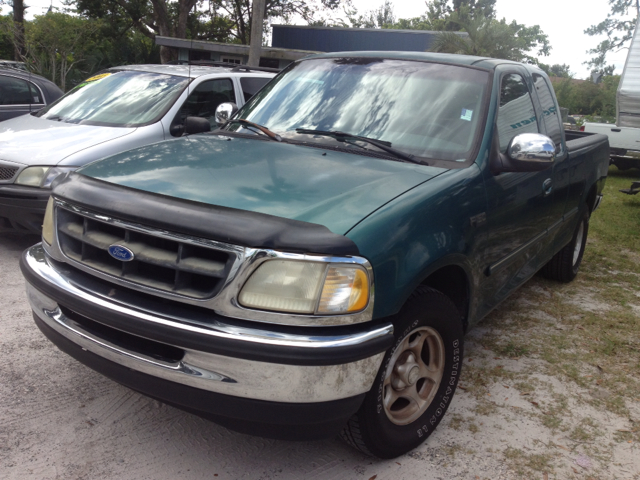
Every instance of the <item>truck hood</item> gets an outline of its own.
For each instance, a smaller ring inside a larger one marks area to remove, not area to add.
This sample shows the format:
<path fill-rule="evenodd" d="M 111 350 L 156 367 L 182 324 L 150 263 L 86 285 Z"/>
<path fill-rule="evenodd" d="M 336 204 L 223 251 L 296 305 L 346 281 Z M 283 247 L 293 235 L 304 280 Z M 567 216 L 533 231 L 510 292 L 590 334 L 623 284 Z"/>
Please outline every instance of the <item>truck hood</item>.
<path fill-rule="evenodd" d="M 123 136 L 133 132 L 136 128 L 127 128 L 81 125 L 43 119 L 28 114 L 0 122 L 0 159 L 27 165 L 37 165 L 54 166 L 69 156 L 85 149 Z"/>
<path fill-rule="evenodd" d="M 334 233 L 344 234 L 367 215 L 399 195 L 445 171 L 444 169 L 369 157 L 357 154 L 261 140 L 213 135 L 199 135 L 158 143 L 113 156 L 80 169 L 78 173 L 108 182 L 153 193 L 214 205 L 256 212 L 323 225 Z"/>

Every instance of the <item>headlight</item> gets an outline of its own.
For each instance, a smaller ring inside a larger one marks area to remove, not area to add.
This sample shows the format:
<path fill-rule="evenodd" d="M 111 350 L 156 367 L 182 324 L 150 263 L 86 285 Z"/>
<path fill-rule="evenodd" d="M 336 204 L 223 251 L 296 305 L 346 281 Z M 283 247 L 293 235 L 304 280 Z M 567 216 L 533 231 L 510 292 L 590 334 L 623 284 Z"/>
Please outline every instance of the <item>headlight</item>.
<path fill-rule="evenodd" d="M 28 167 L 23 170 L 15 181 L 15 184 L 43 188 L 48 188 L 56 177 L 63 173 L 74 170 L 78 167 L 53 167 L 35 166 L 33 167 Z"/>
<path fill-rule="evenodd" d="M 48 171 L 50 167 L 28 167 L 23 170 L 15 181 L 16 184 L 28 186 L 39 187 Z"/>
<path fill-rule="evenodd" d="M 42 237 L 45 242 L 50 246 L 53 242 L 54 225 L 53 218 L 53 206 L 54 202 L 52 196 L 50 196 L 46 207 L 44 219 L 42 227 Z"/>
<path fill-rule="evenodd" d="M 329 264 L 325 263 L 287 260 L 271 260 L 264 263 L 254 272 L 241 290 L 238 300 L 241 305 L 248 308 L 303 314 L 338 314 L 353 313 L 363 310 L 369 303 L 369 278 L 367 273 L 361 266 L 349 264 Z"/>

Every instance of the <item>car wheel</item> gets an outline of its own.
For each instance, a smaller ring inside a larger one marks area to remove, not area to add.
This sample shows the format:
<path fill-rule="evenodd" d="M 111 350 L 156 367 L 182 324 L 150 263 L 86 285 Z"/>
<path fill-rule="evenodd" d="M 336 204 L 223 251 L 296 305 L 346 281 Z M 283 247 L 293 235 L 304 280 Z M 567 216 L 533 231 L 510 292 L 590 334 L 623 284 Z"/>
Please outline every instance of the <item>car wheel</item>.
<path fill-rule="evenodd" d="M 581 218 L 577 226 L 571 241 L 557 253 L 552 258 L 542 269 L 542 274 L 547 278 L 567 283 L 573 280 L 577 274 L 584 254 L 587 238 L 589 223 L 589 215 L 586 211 Z"/>
<path fill-rule="evenodd" d="M 457 385 L 462 364 L 463 346 L 463 325 L 460 313 L 448 297 L 433 289 L 419 286 L 393 321 L 397 339 L 393 347 L 386 353 L 375 382 L 359 410 L 350 420 L 342 433 L 342 437 L 350 444 L 364 453 L 382 458 L 394 458 L 416 448 L 435 430 L 450 404 Z"/>

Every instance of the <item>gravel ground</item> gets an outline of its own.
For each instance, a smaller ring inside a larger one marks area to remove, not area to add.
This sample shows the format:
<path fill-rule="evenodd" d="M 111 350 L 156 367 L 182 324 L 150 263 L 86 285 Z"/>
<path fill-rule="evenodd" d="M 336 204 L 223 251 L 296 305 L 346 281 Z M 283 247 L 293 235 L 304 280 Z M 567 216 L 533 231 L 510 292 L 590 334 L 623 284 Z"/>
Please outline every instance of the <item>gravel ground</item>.
<path fill-rule="evenodd" d="M 457 393 L 441 426 L 420 448 L 394 460 L 380 460 L 361 455 L 338 439 L 298 443 L 264 439 L 235 433 L 207 421 L 139 395 L 103 377 L 58 351 L 38 330 L 31 317 L 18 264 L 20 253 L 39 239 L 35 237 L 20 237 L 0 234 L 0 275 L 2 310 L 0 314 L 0 350 L 3 354 L 0 373 L 0 479 L 191 479 L 214 478 L 233 479 L 343 478 L 366 479 L 412 479 L 615 478 L 640 479 L 640 456 L 635 441 L 613 441 L 615 433 L 635 427 L 628 420 L 577 401 L 584 392 L 568 382 L 537 372 L 538 358 L 503 358 L 482 344 L 484 336 L 497 334 L 490 318 L 470 331 L 466 339 L 466 359 L 460 385 L 469 387 Z M 608 441 L 607 455 L 596 456 L 565 429 L 551 428 L 537 410 L 557 394 L 567 398 L 567 425 L 580 424 L 587 418 L 600 428 L 598 438 Z M 523 302 L 540 288 L 535 278 L 513 296 L 513 306 Z M 523 371 L 542 387 L 531 393 L 518 391 L 518 375 Z M 470 387 L 481 367 L 485 372 L 510 371 L 510 376 L 487 376 L 481 391 Z M 638 402 L 628 406 L 632 417 L 640 419 Z M 510 306 L 506 303 L 493 317 L 508 314 Z M 553 323 L 555 319 L 541 318 L 542 323 Z"/>

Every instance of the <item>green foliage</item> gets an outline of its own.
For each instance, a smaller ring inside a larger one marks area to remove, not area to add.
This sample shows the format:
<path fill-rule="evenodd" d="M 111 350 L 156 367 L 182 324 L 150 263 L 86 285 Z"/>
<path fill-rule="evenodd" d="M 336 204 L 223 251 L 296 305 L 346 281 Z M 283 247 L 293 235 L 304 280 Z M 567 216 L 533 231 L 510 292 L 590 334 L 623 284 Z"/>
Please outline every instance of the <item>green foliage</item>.
<path fill-rule="evenodd" d="M 14 48 L 12 40 L 12 37 L 10 33 L 11 29 L 10 25 L 12 25 L 13 21 L 11 15 L 7 15 L 3 16 L 0 16 L 0 59 L 12 60 L 14 57 Z"/>
<path fill-rule="evenodd" d="M 68 0 L 68 5 L 75 5 L 78 12 L 91 18 L 105 20 L 118 30 L 131 28 L 152 39 L 157 35 L 232 43 L 249 44 L 252 15 L 252 0 L 211 0 L 207 3 L 192 0 Z M 322 10 L 335 10 L 348 0 L 266 0 L 266 18 L 287 20 L 296 14 L 309 23 L 313 22 L 316 15 Z M 200 8 L 192 8 L 197 4 Z"/>
<path fill-rule="evenodd" d="M 548 65 L 543 63 L 540 63 L 537 65 L 551 77 L 573 78 L 573 74 L 570 70 L 570 66 L 566 64 L 559 65 L 561 64 Z"/>
<path fill-rule="evenodd" d="M 45 15 L 37 16 L 30 22 L 25 22 L 24 48 L 21 58 L 29 67 L 33 71 L 48 78 L 65 90 L 67 77 L 72 70 L 84 62 L 87 53 L 93 46 L 97 29 L 95 22 L 76 16 L 58 12 L 49 12 Z M 1 25 L 4 35 L 8 36 L 15 46 L 21 35 L 17 22 L 6 22 Z"/>
<path fill-rule="evenodd" d="M 452 32 L 443 32 L 438 35 L 432 47 L 432 51 L 439 52 L 483 56 L 537 64 L 539 56 L 548 56 L 550 48 L 547 35 L 543 33 L 539 26 L 527 27 L 514 21 L 507 23 L 505 19 L 499 21 L 494 18 L 477 17 L 469 19 L 454 12 L 451 16 L 451 21 L 461 26 L 461 30 L 468 32 L 468 38 Z M 529 55 L 534 50 L 535 56 Z"/>
<path fill-rule="evenodd" d="M 481 18 L 490 19 L 495 19 L 495 6 L 496 0 L 433 0 L 426 3 L 428 5 L 427 18 L 431 26 L 430 30 L 441 31 L 459 31 L 465 28 L 465 23 Z"/>
<path fill-rule="evenodd" d="M 594 48 L 586 51 L 594 57 L 584 64 L 592 67 L 593 71 L 611 75 L 615 67 L 606 63 L 606 57 L 608 53 L 619 50 L 628 44 L 633 35 L 640 13 L 640 2 L 637 0 L 608 0 L 611 9 L 605 20 L 586 29 L 584 33 L 591 36 L 607 35 L 607 38 L 601 42 Z M 628 16 L 635 14 L 635 17 Z"/>
<path fill-rule="evenodd" d="M 620 80 L 620 75 L 618 75 L 604 77 L 601 83 L 597 85 L 590 81 L 573 80 L 569 78 L 565 78 L 559 81 L 552 81 L 554 88 L 560 107 L 568 108 L 570 114 L 597 116 L 602 117 L 603 120 L 611 121 L 615 120 L 616 110 L 615 104 L 617 88 Z"/>
<path fill-rule="evenodd" d="M 395 17 L 393 13 L 393 5 L 390 0 L 386 0 L 378 9 L 373 10 L 361 15 L 357 15 L 357 11 L 353 10 L 348 12 L 350 27 L 355 28 L 397 28 L 395 25 Z"/>

